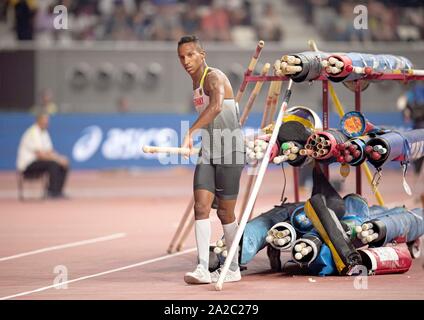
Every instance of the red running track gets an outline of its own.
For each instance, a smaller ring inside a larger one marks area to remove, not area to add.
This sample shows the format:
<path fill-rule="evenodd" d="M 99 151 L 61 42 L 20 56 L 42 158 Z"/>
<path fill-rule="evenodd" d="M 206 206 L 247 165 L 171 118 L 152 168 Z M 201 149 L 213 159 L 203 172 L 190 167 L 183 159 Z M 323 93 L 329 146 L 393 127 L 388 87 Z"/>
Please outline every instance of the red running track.
<path fill-rule="evenodd" d="M 269 263 L 264 250 L 258 254 L 243 273 L 243 278 L 241 282 L 225 284 L 223 291 L 217 293 L 212 285 L 187 286 L 183 280 L 184 273 L 192 270 L 195 264 L 194 233 L 190 234 L 181 254 L 167 255 L 166 250 L 191 195 L 192 172 L 186 169 L 148 171 L 72 172 L 67 187 L 71 200 L 18 202 L 16 198 L 16 178 L 13 172 L 0 172 L 0 298 L 21 299 L 247 299 L 424 299 L 424 273 L 420 261 L 415 261 L 410 271 L 404 274 L 368 277 L 367 289 L 356 290 L 353 277 L 316 277 L 270 272 Z M 272 169 L 267 173 L 255 209 L 255 215 L 270 209 L 278 203 L 281 196 L 283 177 L 279 169 Z M 385 171 L 381 191 L 386 203 L 405 204 L 409 207 L 419 206 L 414 197 L 408 197 L 402 189 L 400 172 Z M 222 233 L 217 217 L 212 212 L 213 230 L 212 240 L 218 239 Z M 353 177 L 352 173 L 344 185 L 343 194 L 354 192 Z M 287 171 L 287 194 L 289 201 L 293 201 L 291 172 Z M 27 191 L 31 195 L 38 195 L 40 186 L 33 183 Z M 363 189 L 370 203 L 376 203 L 364 181 Z M 55 280 L 68 288 L 53 288 Z M 307 199 L 307 192 L 302 191 L 302 199 Z M 243 175 L 241 185 L 248 181 Z M 284 262 L 288 257 L 282 255 Z"/>

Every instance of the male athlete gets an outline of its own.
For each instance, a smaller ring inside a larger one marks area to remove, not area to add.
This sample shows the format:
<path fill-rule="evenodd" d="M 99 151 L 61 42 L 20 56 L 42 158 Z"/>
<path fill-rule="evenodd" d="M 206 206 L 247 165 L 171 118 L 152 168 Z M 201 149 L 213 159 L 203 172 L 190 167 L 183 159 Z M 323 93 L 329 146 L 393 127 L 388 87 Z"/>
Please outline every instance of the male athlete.
<path fill-rule="evenodd" d="M 220 268 L 211 274 L 208 270 L 209 262 L 209 247 L 211 235 L 211 227 L 209 215 L 215 196 L 218 200 L 217 214 L 222 224 L 227 248 L 231 246 L 238 227 L 234 213 L 239 187 L 239 182 L 245 161 L 244 138 L 240 127 L 238 106 L 235 101 L 231 84 L 223 72 L 215 68 L 208 67 L 205 60 L 206 54 L 197 36 L 183 36 L 178 43 L 178 54 L 180 62 L 192 79 L 194 94 L 194 104 L 199 116 L 187 133 L 182 144 L 182 148 L 192 148 L 194 131 L 200 130 L 202 139 L 201 153 L 194 174 L 194 190 L 195 232 L 198 255 L 198 265 L 194 271 L 186 273 L 184 279 L 187 284 L 200 284 L 216 282 L 220 274 Z M 231 263 L 230 269 L 225 278 L 225 282 L 239 281 L 241 277 L 238 261 L 238 250 Z"/>

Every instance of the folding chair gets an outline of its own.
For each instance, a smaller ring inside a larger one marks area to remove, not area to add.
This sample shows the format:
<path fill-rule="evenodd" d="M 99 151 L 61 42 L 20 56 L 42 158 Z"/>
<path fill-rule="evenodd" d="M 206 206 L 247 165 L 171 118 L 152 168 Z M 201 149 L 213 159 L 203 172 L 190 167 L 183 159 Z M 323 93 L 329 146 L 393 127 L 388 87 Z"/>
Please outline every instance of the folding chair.
<path fill-rule="evenodd" d="M 47 173 L 43 173 L 30 175 L 24 175 L 23 171 L 18 171 L 17 174 L 17 179 L 18 199 L 21 201 L 30 200 L 28 199 L 35 200 L 43 200 L 48 197 L 47 196 L 47 189 L 49 181 Z M 33 184 L 38 183 L 36 184 L 41 184 L 43 189 L 42 193 L 40 197 L 36 197 L 28 198 L 30 197 L 25 197 L 25 186 L 30 183 Z"/>

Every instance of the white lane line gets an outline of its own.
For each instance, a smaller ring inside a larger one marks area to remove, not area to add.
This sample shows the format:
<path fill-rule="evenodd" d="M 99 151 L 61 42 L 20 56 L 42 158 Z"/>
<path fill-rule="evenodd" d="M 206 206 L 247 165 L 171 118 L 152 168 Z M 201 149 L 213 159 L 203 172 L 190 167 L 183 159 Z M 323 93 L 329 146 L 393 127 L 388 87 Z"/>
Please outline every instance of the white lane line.
<path fill-rule="evenodd" d="M 99 273 L 78 278 L 48 286 L 37 289 L 16 294 L 0 298 L 0 300 L 6 300 L 11 299 L 22 296 L 28 295 L 34 293 L 43 291 L 60 286 L 92 278 L 101 276 L 112 273 L 129 269 L 160 261 L 171 258 L 188 253 L 198 250 L 196 248 L 192 248 L 180 252 L 168 255 L 163 256 L 145 261 L 123 267 L 114 269 Z"/>
<path fill-rule="evenodd" d="M 110 235 L 96 238 L 81 241 L 60 245 L 54 246 L 36 250 L 15 255 L 6 257 L 0 258 L 0 262 L 19 258 L 31 255 L 33 255 L 50 251 L 58 250 L 63 249 L 79 246 L 90 244 L 98 242 L 107 241 L 116 239 L 121 238 L 126 236 L 126 233 L 118 233 Z"/>

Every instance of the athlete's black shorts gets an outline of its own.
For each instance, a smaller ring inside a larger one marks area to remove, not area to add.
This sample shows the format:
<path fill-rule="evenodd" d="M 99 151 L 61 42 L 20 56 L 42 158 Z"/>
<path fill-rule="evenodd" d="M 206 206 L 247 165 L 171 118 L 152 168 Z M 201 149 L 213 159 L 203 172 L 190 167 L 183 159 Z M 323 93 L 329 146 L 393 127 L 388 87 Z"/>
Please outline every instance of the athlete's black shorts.
<path fill-rule="evenodd" d="M 245 154 L 241 152 L 233 152 L 233 161 L 228 164 L 221 159 L 210 160 L 208 163 L 199 162 L 196 166 L 194 176 L 194 180 L 193 189 L 196 190 L 204 189 L 214 193 L 217 198 L 224 200 L 233 200 L 237 198 L 239 190 L 239 183 L 242 171 L 244 167 L 245 159 Z"/>

